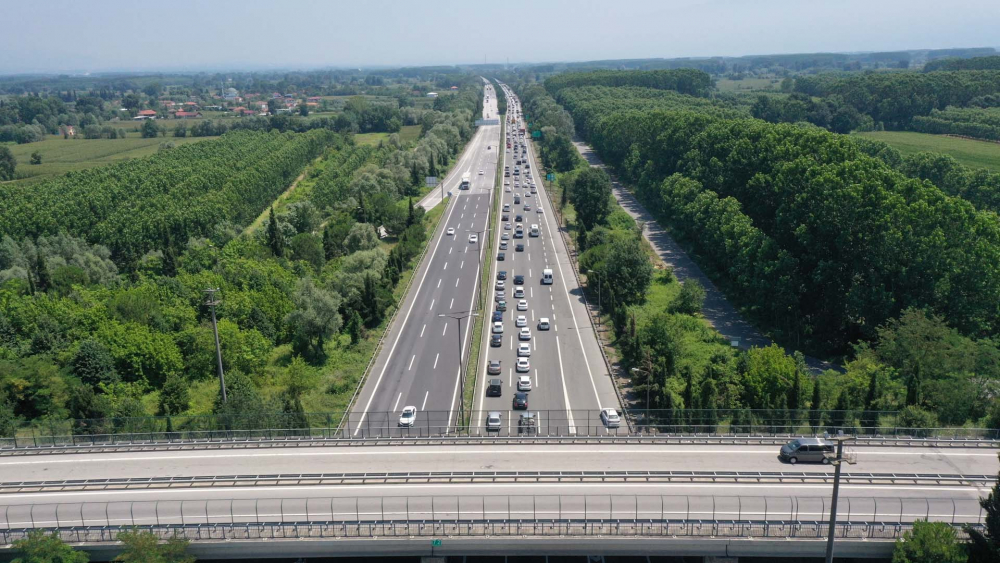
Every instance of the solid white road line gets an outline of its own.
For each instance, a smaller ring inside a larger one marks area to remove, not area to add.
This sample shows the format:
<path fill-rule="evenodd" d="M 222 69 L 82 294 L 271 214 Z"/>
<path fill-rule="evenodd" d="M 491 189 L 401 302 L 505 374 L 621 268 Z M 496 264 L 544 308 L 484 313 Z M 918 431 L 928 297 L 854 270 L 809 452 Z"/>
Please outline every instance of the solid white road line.
<path fill-rule="evenodd" d="M 555 337 L 560 376 L 564 400 L 566 407 L 566 411 L 569 425 L 568 430 L 570 434 L 575 434 L 575 426 L 570 401 L 568 395 L 568 389 L 566 383 L 561 354 L 561 349 L 558 337 Z"/>

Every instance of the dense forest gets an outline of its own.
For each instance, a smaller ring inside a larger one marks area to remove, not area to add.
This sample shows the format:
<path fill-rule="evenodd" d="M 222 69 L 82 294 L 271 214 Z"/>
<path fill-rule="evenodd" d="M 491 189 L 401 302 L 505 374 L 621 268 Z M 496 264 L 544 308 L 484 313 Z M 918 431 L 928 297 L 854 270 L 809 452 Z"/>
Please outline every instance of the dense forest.
<path fill-rule="evenodd" d="M 697 98 L 632 85 L 622 71 L 616 87 L 586 85 L 588 73 L 557 82 L 550 95 L 526 85 L 525 106 L 549 107 L 555 116 L 568 109 L 575 123 L 563 133 L 580 132 L 655 215 L 696 252 L 700 263 L 748 314 L 784 344 L 822 354 L 847 355 L 847 374 L 829 374 L 817 380 L 815 395 L 824 407 L 860 410 L 907 409 L 911 421 L 958 424 L 980 419 L 989 411 L 989 393 L 976 388 L 1000 378 L 994 364 L 1000 290 L 996 266 L 1000 253 L 1000 228 L 995 215 L 975 208 L 991 209 L 994 177 L 922 155 L 904 159 L 887 147 L 814 128 L 749 119 L 745 103 Z M 657 388 L 671 388 L 685 408 L 699 407 L 697 400 L 683 401 L 685 387 L 698 389 L 714 368 L 733 375 L 742 390 L 735 401 L 712 402 L 718 408 L 805 408 L 808 389 L 803 390 L 796 361 L 780 350 L 751 352 L 769 368 L 757 371 L 764 389 L 748 395 L 745 388 L 750 358 L 736 358 L 730 368 L 701 366 L 693 377 L 667 365 Z M 626 361 L 638 367 L 675 355 L 661 339 L 678 340 L 663 333 L 645 340 L 657 351 L 646 361 L 630 326 L 629 309 L 614 313 Z M 593 227 L 581 219 L 582 246 L 589 244 Z M 633 293 L 632 307 L 643 305 L 641 292 Z M 647 79 L 637 72 L 636 85 Z M 575 184 L 568 183 L 572 203 Z M 730 364 L 720 355 L 719 366 Z"/>
<path fill-rule="evenodd" d="M 25 423 L 65 431 L 68 419 L 78 433 L 165 427 L 143 416 L 168 416 L 167 429 L 221 420 L 225 428 L 305 426 L 307 413 L 343 409 L 366 364 L 402 280 L 423 248 L 431 223 L 412 199 L 424 192 L 423 176 L 445 170 L 473 133 L 473 114 L 481 107 L 480 86 L 460 89 L 438 110 L 423 113 L 421 138 L 405 145 L 394 133 L 373 146 L 356 145 L 350 136 L 319 129 L 307 132 L 237 131 L 217 139 L 165 150 L 153 156 L 71 174 L 29 187 L 3 186 L 11 213 L 5 213 L 0 242 L 0 435 L 9 435 Z M 215 374 L 215 347 L 204 290 L 217 287 L 217 316 L 229 401 L 220 402 Z M 304 171 L 293 196 L 267 211 L 269 204 Z"/>

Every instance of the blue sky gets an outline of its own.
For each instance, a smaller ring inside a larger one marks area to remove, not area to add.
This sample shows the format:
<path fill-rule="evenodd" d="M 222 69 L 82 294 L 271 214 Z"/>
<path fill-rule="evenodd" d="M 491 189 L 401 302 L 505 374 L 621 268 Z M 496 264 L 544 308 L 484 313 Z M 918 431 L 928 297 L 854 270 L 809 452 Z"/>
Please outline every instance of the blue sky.
<path fill-rule="evenodd" d="M 927 48 L 1000 46 L 1000 0 L 606 0 L 548 1 L 544 0 L 472 1 L 424 0 L 408 1 L 327 1 L 131 0 L 120 3 L 72 0 L 0 0 L 0 73 L 167 70 L 299 68 L 378 65 L 391 66 L 499 62 L 524 62 L 816 52 L 879 51 Z"/>

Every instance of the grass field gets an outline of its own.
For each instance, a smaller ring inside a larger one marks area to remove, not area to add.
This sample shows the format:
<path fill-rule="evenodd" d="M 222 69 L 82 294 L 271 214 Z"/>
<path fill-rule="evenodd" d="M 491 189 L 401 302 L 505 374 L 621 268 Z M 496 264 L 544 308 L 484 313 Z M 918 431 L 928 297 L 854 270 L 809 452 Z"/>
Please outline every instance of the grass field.
<path fill-rule="evenodd" d="M 404 144 L 414 142 L 419 138 L 422 126 L 418 125 L 413 125 L 411 126 L 403 126 L 399 132 L 400 139 Z"/>
<path fill-rule="evenodd" d="M 162 137 L 145 139 L 137 136 L 123 139 L 64 139 L 58 135 L 51 135 L 45 140 L 33 143 L 8 146 L 18 162 L 16 173 L 19 178 L 33 178 L 60 174 L 106 164 L 125 159 L 147 156 L 157 152 L 161 142 L 172 141 L 177 145 L 210 139 L 213 137 L 185 138 Z M 42 165 L 29 165 L 31 154 L 37 150 L 42 156 Z"/>
<path fill-rule="evenodd" d="M 981 141 L 914 132 L 880 131 L 874 132 L 855 133 L 856 135 L 875 140 L 886 142 L 898 150 L 905 156 L 919 152 L 935 152 L 950 155 L 964 165 L 975 168 L 987 168 L 993 171 L 1000 172 L 1000 144 L 986 141 Z"/>

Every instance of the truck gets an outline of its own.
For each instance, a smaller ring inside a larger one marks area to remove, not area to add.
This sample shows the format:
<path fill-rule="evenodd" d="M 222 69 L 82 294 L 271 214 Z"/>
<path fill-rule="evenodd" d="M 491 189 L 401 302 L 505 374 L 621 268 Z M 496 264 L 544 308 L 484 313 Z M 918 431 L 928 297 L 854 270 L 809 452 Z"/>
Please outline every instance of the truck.
<path fill-rule="evenodd" d="M 534 413 L 523 413 L 519 415 L 518 426 L 518 434 L 532 436 L 537 434 L 537 420 Z"/>
<path fill-rule="evenodd" d="M 462 176 L 460 187 L 461 190 L 466 190 L 470 189 L 471 183 L 471 176 L 469 172 L 465 172 Z"/>

